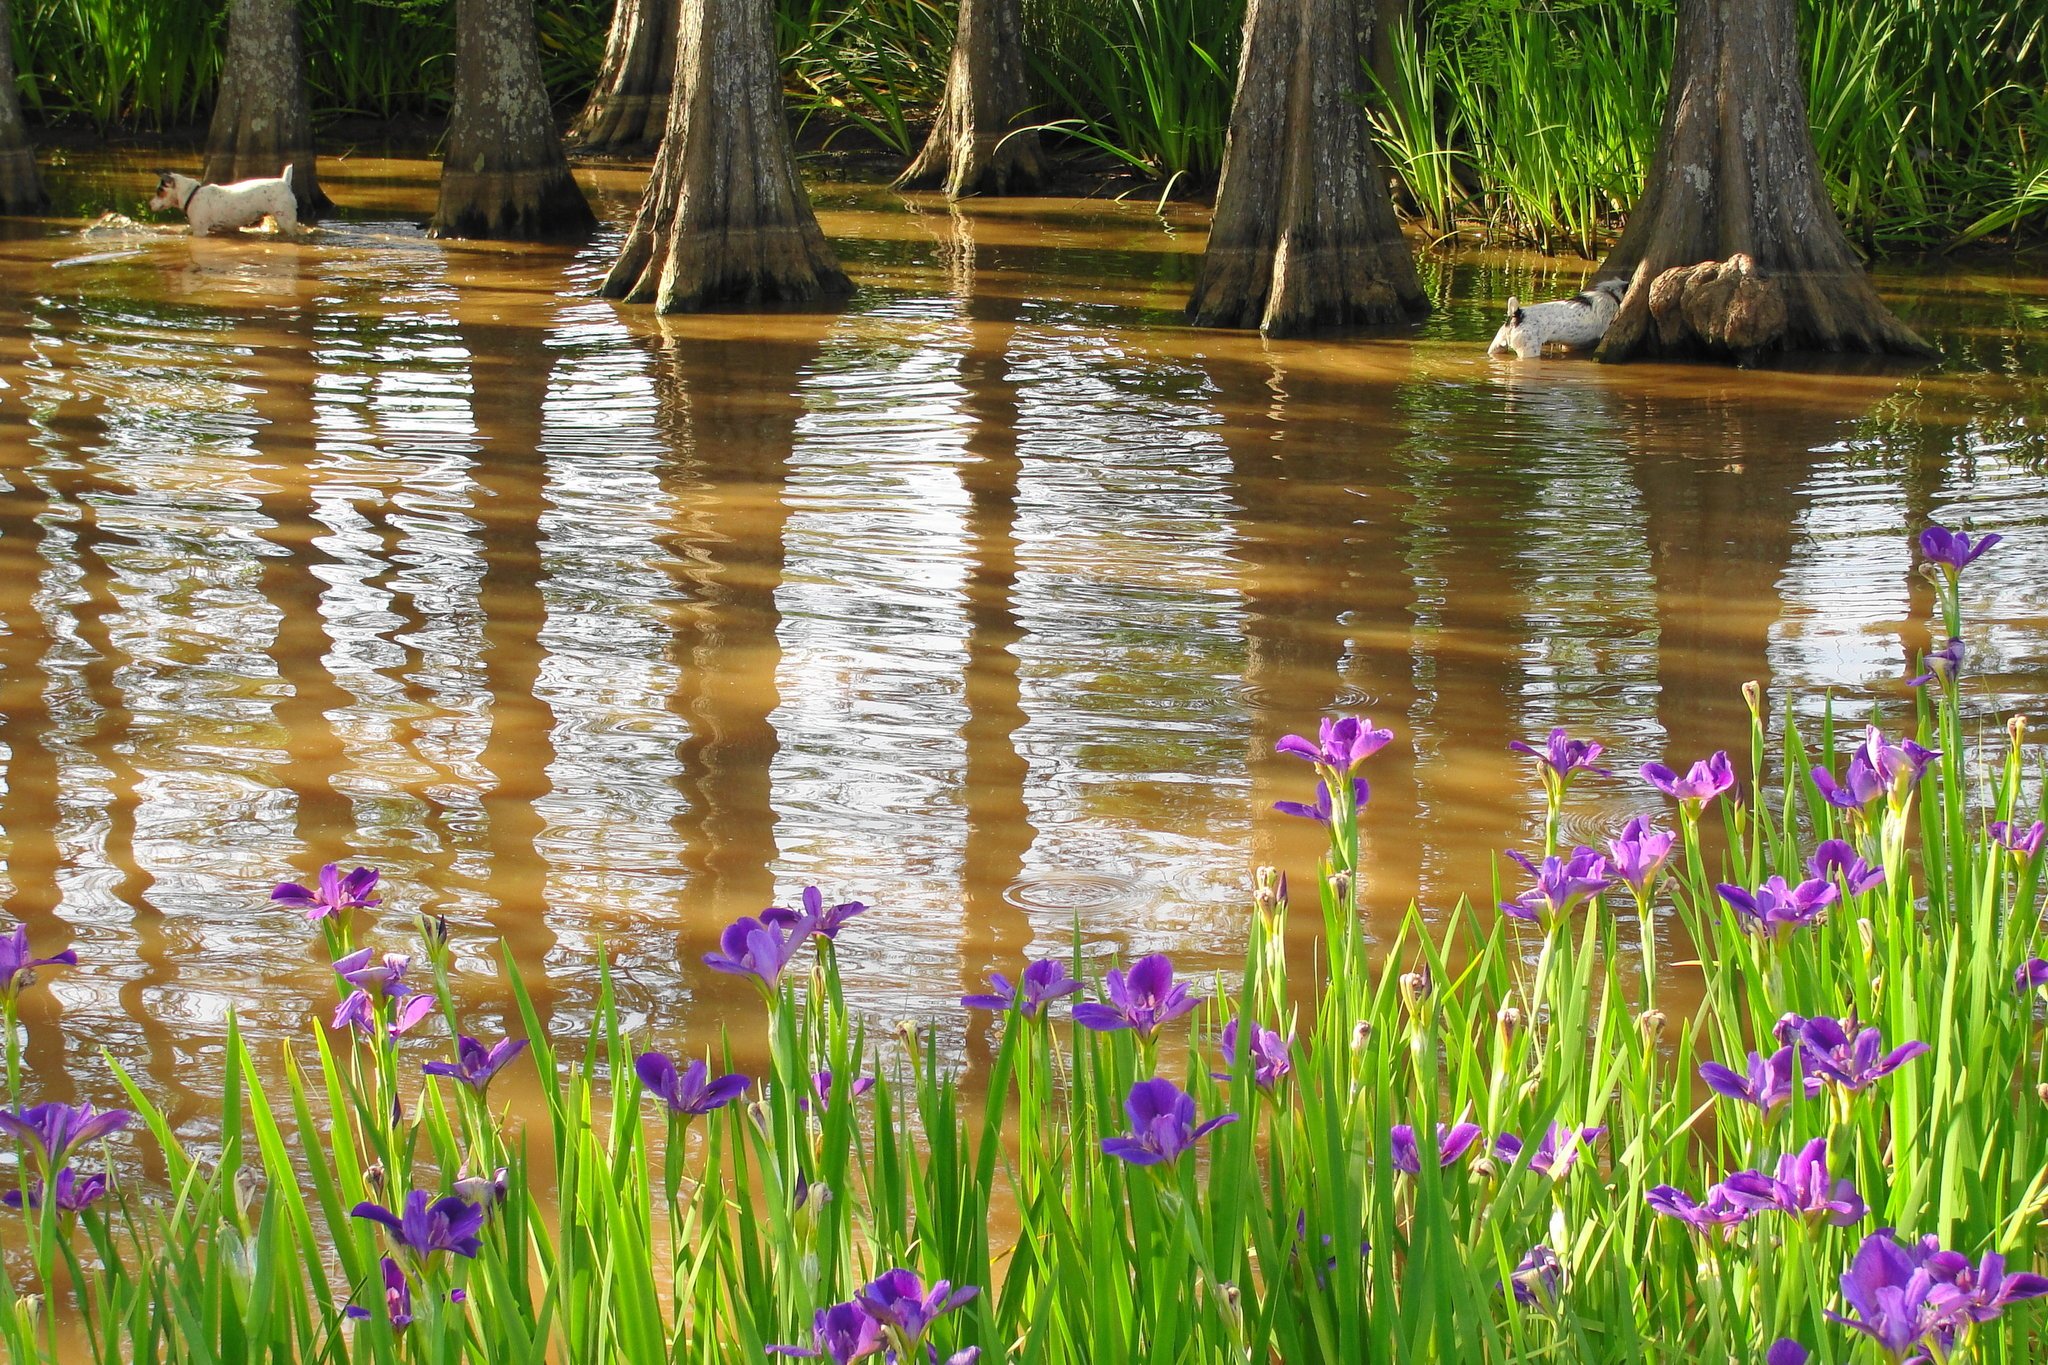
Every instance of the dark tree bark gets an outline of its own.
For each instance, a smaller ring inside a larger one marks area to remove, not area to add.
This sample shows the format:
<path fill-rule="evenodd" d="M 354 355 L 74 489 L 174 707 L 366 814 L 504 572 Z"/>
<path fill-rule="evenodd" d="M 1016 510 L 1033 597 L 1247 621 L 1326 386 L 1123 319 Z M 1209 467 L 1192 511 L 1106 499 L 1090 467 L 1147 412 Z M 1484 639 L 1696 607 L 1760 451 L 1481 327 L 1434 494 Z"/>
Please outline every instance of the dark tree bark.
<path fill-rule="evenodd" d="M 682 0 L 675 82 L 667 129 L 635 223 L 601 290 L 606 297 L 654 304 L 661 313 L 776 302 L 805 302 L 851 289 L 822 233 L 800 179 L 785 113 L 774 33 L 773 0 Z"/>
<path fill-rule="evenodd" d="M 659 142 L 666 124 L 675 70 L 679 11 L 679 0 L 618 0 L 608 35 L 603 61 L 589 100 L 570 131 L 570 143 L 580 151 L 599 152 L 651 146 Z"/>
<path fill-rule="evenodd" d="M 1334 326 L 1402 321 L 1428 311 L 1409 245 L 1402 235 L 1362 104 L 1365 92 L 1364 45 L 1369 38 L 1370 14 L 1359 0 L 1251 0 L 1245 22 L 1243 52 L 1211 234 L 1187 312 L 1197 326 L 1257 327 L 1274 337 Z"/>
<path fill-rule="evenodd" d="M 432 236 L 529 240 L 578 236 L 595 226 L 594 216 L 570 173 L 546 93 L 539 62 L 532 0 L 458 0 L 455 96 Z"/>
<path fill-rule="evenodd" d="M 1009 195 L 1034 193 L 1049 179 L 1050 166 L 1035 132 L 1016 132 L 1031 101 L 1022 37 L 1021 0 L 962 0 L 945 90 L 930 135 L 919 155 L 896 182 L 898 189 L 943 189 L 949 198 L 975 194 Z"/>
<path fill-rule="evenodd" d="M 13 31 L 9 0 L 0 0 L 0 214 L 16 214 L 38 211 L 46 205 L 47 199 L 38 176 L 33 152 L 20 109 L 12 40 Z"/>
<path fill-rule="evenodd" d="M 1374 17 L 1369 48 L 1369 67 L 1383 88 L 1394 89 L 1399 78 L 1397 49 L 1395 39 L 1398 28 L 1412 24 L 1409 0 L 1372 0 Z"/>
<path fill-rule="evenodd" d="M 287 164 L 292 168 L 292 186 L 302 220 L 332 206 L 318 184 L 296 0 L 234 0 L 229 13 L 228 39 L 219 91 L 209 133 L 202 180 L 213 184 L 278 175 Z"/>
<path fill-rule="evenodd" d="M 1632 278 L 1631 287 L 1597 354 L 1604 360 L 1708 354 L 1750 359 L 1779 349 L 1930 355 L 1929 347 L 1883 306 L 1839 224 L 1818 167 L 1802 85 L 1794 0 L 1681 0 L 1672 80 L 1658 148 L 1645 189 L 1602 273 Z"/>

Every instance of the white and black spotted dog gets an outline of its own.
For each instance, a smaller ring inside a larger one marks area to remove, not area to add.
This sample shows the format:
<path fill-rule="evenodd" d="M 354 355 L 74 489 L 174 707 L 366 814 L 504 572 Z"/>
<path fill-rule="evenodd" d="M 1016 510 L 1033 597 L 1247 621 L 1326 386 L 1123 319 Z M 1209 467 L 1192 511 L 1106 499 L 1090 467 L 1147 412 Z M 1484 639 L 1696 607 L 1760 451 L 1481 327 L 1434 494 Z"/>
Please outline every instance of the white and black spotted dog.
<path fill-rule="evenodd" d="M 1490 343 L 1489 352 L 1513 351 L 1521 359 L 1540 358 L 1549 345 L 1581 350 L 1597 345 L 1615 316 L 1629 281 L 1618 278 L 1601 282 L 1569 299 L 1524 306 L 1512 296 L 1507 303 L 1507 319 Z"/>
<path fill-rule="evenodd" d="M 251 179 L 227 184 L 207 184 L 176 172 L 162 171 L 158 187 L 148 206 L 154 211 L 178 210 L 184 213 L 195 236 L 223 233 L 258 225 L 266 216 L 272 219 L 281 233 L 292 234 L 297 230 L 297 203 L 292 187 L 292 166 L 286 165 L 280 177 Z"/>

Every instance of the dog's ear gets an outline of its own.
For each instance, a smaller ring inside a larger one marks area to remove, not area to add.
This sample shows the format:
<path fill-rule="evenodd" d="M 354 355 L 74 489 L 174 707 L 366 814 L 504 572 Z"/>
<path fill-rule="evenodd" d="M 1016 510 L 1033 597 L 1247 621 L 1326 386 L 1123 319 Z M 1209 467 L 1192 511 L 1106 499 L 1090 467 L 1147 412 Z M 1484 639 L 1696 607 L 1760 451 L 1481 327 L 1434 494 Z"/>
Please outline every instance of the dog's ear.
<path fill-rule="evenodd" d="M 1507 301 L 1508 320 L 1511 325 L 1519 325 L 1523 320 L 1524 311 L 1516 297 L 1511 296 Z"/>

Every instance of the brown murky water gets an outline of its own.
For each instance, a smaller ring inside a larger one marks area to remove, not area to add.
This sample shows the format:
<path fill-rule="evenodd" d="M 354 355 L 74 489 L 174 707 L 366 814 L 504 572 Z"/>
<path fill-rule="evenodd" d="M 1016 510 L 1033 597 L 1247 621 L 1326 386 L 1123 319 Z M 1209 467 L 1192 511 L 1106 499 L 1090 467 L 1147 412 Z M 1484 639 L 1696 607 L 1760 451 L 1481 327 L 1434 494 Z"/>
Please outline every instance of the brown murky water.
<path fill-rule="evenodd" d="M 385 868 L 391 908 L 443 911 L 461 925 L 478 1032 L 500 1031 L 508 1003 L 482 954 L 502 934 L 564 1027 L 585 1016 L 600 943 L 619 963 L 627 1005 L 671 1046 L 753 1031 L 753 998 L 697 963 L 723 923 L 813 883 L 878 907 L 842 945 L 852 998 L 884 1019 L 927 1018 L 964 1046 L 955 997 L 1028 951 L 1170 952 L 1197 970 L 1234 967 L 1251 866 L 1312 867 L 1320 832 L 1267 811 L 1307 784 L 1272 742 L 1332 709 L 1365 711 L 1401 736 L 1374 764 L 1369 897 L 1381 918 L 1488 890 L 1490 850 L 1527 840 L 1541 798 L 1505 745 L 1560 723 L 1609 742 L 1618 769 L 1742 744 L 1744 680 L 1860 715 L 1874 693 L 1893 705 L 1931 609 L 1905 534 L 1933 516 L 2011 537 L 1970 583 L 1986 709 L 2048 696 L 2048 477 L 2043 474 L 2048 279 L 2014 266 L 1885 275 L 1886 292 L 1950 357 L 1943 371 L 1771 373 L 1491 361 L 1481 351 L 1503 299 L 1577 289 L 1577 264 L 1473 255 L 1425 263 L 1440 312 L 1413 334 L 1287 344 L 1183 329 L 1176 314 L 1201 240 L 1199 214 L 1101 202 L 935 205 L 864 187 L 821 187 L 820 212 L 861 289 L 835 312 L 667 320 L 591 298 L 639 185 L 626 170 L 589 177 L 613 230 L 580 250 L 431 243 L 415 225 L 431 209 L 431 163 L 355 158 L 322 170 L 348 214 L 302 242 L 196 242 L 168 229 L 79 230 L 100 209 L 134 210 L 151 183 L 143 161 L 97 156 L 56 173 L 79 217 L 6 226 L 0 255 L 0 734 L 6 913 L 83 960 L 29 999 L 30 1058 L 46 1094 L 117 1098 L 96 1053 L 105 1046 L 202 1129 L 228 1011 L 270 1038 L 298 1031 L 333 985 L 301 921 L 266 904 L 269 885 L 333 859 Z M 1649 803 L 1621 779 L 1586 787 L 1573 832 L 1594 837 Z"/>

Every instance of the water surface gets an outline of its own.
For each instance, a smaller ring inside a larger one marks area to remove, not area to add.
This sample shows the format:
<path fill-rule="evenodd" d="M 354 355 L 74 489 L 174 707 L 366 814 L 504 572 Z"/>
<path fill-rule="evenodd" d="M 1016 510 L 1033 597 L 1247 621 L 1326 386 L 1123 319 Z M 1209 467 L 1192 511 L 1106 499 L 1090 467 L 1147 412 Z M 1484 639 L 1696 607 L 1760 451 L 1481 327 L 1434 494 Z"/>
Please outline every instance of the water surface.
<path fill-rule="evenodd" d="M 501 1031 L 508 1004 L 486 950 L 501 935 L 563 1028 L 588 1016 L 600 946 L 618 963 L 626 1005 L 670 1049 L 755 1036 L 753 996 L 698 963 L 724 922 L 815 884 L 876 906 L 841 948 L 852 998 L 879 1018 L 932 1020 L 950 1049 L 972 1041 L 951 1001 L 1028 953 L 1169 951 L 1195 971 L 1235 966 L 1254 865 L 1312 869 L 1321 832 L 1268 811 L 1307 785 L 1273 741 L 1336 711 L 1366 712 L 1399 736 L 1373 763 L 1366 895 L 1382 936 L 1412 899 L 1433 915 L 1490 887 L 1492 850 L 1529 840 L 1541 797 L 1506 745 L 1560 724 L 1607 742 L 1617 773 L 1744 744 L 1746 679 L 1807 713 L 1901 714 L 1932 606 L 1906 537 L 1930 518 L 2000 530 L 2010 539 L 1969 581 L 1983 718 L 2048 694 L 2048 479 L 2043 472 L 2048 278 L 2019 264 L 1886 272 L 1884 292 L 1947 356 L 1932 372 L 1843 365 L 1786 372 L 1492 361 L 1482 351 L 1503 301 L 1580 288 L 1582 264 L 1479 253 L 1423 261 L 1438 313 L 1418 330 L 1286 344 L 1184 328 L 1177 315 L 1202 239 L 1198 212 L 1103 202 L 943 204 L 860 186 L 820 186 L 820 214 L 860 289 L 833 311 L 668 319 L 592 297 L 639 191 L 630 169 L 588 176 L 608 228 L 581 250 L 427 241 L 432 164 L 356 156 L 322 172 L 347 214 L 303 241 L 191 241 L 176 230 L 80 227 L 102 208 L 133 210 L 152 182 L 140 161 L 79 159 L 52 178 L 78 216 L 7 226 L 0 242 L 0 796 L 5 912 L 83 959 L 29 998 L 30 1059 L 49 1094 L 118 1098 L 96 1054 L 105 1046 L 201 1131 L 229 1011 L 264 1039 L 296 1033 L 333 987 L 303 922 L 266 904 L 270 884 L 335 860 L 385 869 L 388 907 L 457 921 L 475 1032 Z M 1570 832 L 1592 840 L 1653 802 L 1635 781 L 1588 784 Z"/>

